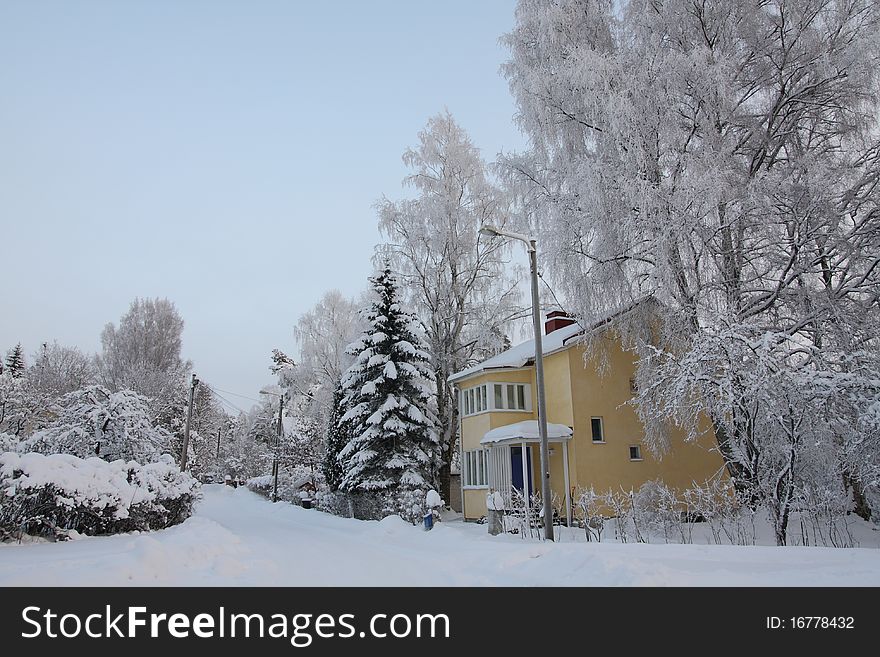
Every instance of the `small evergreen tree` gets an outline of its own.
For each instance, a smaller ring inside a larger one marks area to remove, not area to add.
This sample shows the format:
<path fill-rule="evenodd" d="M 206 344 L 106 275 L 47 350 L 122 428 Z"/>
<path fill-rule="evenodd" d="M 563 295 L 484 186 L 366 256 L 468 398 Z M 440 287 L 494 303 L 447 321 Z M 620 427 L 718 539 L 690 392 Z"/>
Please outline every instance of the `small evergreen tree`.
<path fill-rule="evenodd" d="M 343 413 L 344 393 L 341 384 L 337 384 L 333 397 L 333 404 L 330 415 L 325 443 L 325 449 L 322 464 L 322 470 L 326 481 L 331 491 L 338 490 L 343 480 L 343 472 L 342 465 L 339 460 L 339 454 L 348 442 L 349 435 L 347 430 L 349 426 L 340 422 Z"/>
<path fill-rule="evenodd" d="M 344 413 L 337 426 L 349 428 L 349 440 L 338 456 L 343 472 L 342 489 L 351 492 L 381 492 L 422 488 L 433 485 L 437 461 L 438 440 L 434 407 L 436 403 L 434 392 L 429 382 L 432 370 L 420 324 L 413 314 L 405 311 L 398 301 L 397 285 L 388 265 L 371 280 L 376 299 L 364 313 L 366 328 L 362 336 L 347 349 L 356 359 L 342 379 Z"/>
<path fill-rule="evenodd" d="M 6 368 L 13 377 L 17 378 L 23 375 L 26 367 L 22 347 L 19 342 L 14 348 L 8 352 L 6 360 Z"/>

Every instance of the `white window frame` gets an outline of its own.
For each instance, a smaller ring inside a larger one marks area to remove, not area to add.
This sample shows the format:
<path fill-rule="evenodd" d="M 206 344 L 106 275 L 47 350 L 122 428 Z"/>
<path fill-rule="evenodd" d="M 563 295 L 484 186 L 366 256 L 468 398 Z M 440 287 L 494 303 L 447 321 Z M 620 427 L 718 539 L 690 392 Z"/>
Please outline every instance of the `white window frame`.
<path fill-rule="evenodd" d="M 591 432 L 591 442 L 594 444 L 606 444 L 606 434 L 604 424 L 604 418 L 600 416 L 591 416 L 590 420 Z M 593 420 L 599 420 L 600 428 L 601 440 L 595 440 L 593 434 Z"/>
<path fill-rule="evenodd" d="M 491 381 L 461 390 L 462 402 L 460 406 L 462 418 L 487 412 L 515 412 L 528 413 L 532 412 L 531 383 L 516 383 L 496 381 Z M 499 407 L 495 394 L 495 386 L 501 386 L 501 404 Z M 510 407 L 510 399 L 514 399 L 515 408 Z M 518 403 L 523 402 L 522 406 Z"/>
<path fill-rule="evenodd" d="M 482 489 L 488 488 L 488 450 L 484 449 L 475 449 L 473 450 L 464 450 L 462 454 L 462 485 L 465 490 Z"/>
<path fill-rule="evenodd" d="M 632 444 L 628 446 L 629 452 L 629 460 L 632 462 L 638 462 L 644 460 L 642 455 L 641 448 L 641 444 Z M 634 447 L 637 451 L 638 457 L 634 459 L 631 452 Z"/>

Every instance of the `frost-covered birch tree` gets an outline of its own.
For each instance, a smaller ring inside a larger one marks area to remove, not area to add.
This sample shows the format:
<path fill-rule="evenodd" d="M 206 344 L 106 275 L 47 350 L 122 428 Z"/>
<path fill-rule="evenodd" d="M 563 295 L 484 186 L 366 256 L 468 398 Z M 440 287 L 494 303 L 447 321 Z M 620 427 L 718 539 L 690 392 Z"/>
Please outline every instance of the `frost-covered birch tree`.
<path fill-rule="evenodd" d="M 91 358 L 75 347 L 68 347 L 55 342 L 42 344 L 33 358 L 33 365 L 25 372 L 31 387 L 48 400 L 54 400 L 68 393 L 94 383 L 95 369 Z"/>
<path fill-rule="evenodd" d="M 438 440 L 435 415 L 436 402 L 432 382 L 433 370 L 419 320 L 401 305 L 396 280 L 388 266 L 372 278 L 374 301 L 364 314 L 366 330 L 348 349 L 354 360 L 342 379 L 344 415 L 339 419 L 339 427 L 349 433 L 347 444 L 338 454 L 343 473 L 340 488 L 350 492 L 370 493 L 395 492 L 433 487 L 438 459 Z"/>
<path fill-rule="evenodd" d="M 589 0 L 519 1 L 515 29 L 503 38 L 512 54 L 504 69 L 519 107 L 518 120 L 531 139 L 531 152 L 506 158 L 506 177 L 540 232 L 548 267 L 574 309 L 587 318 L 651 295 L 652 320 L 631 312 L 627 338 L 640 355 L 638 407 L 651 445 L 662 452 L 668 426 L 685 426 L 693 438 L 707 415 L 735 483 L 769 508 L 779 544 L 785 542 L 788 516 L 800 500 L 818 492 L 852 498 L 855 508 L 867 516 L 864 499 L 878 484 L 877 431 L 868 428 L 877 402 L 880 365 L 876 327 L 880 322 L 880 144 L 877 125 L 880 6 L 871 0 L 747 0 L 678 2 Z"/>
<path fill-rule="evenodd" d="M 356 301 L 343 295 L 336 289 L 325 293 L 315 306 L 300 317 L 293 331 L 299 348 L 299 358 L 295 365 L 286 369 L 279 377 L 279 382 L 288 389 L 290 396 L 301 395 L 308 397 L 308 403 L 301 406 L 302 412 L 308 414 L 323 436 L 330 430 L 331 416 L 334 412 L 334 392 L 338 386 L 344 373 L 353 361 L 352 356 L 346 353 L 346 349 L 360 334 L 363 327 Z"/>
<path fill-rule="evenodd" d="M 193 365 L 181 357 L 184 322 L 174 304 L 166 299 L 138 299 L 132 302 L 128 311 L 120 319 L 118 326 L 108 322 L 101 334 L 102 351 L 96 358 L 99 382 L 112 391 L 128 389 L 147 397 L 153 421 L 179 436 L 183 429 L 183 410 L 187 401 L 189 371 Z"/>
<path fill-rule="evenodd" d="M 505 345 L 505 327 L 521 312 L 515 305 L 517 295 L 516 286 L 505 279 L 503 267 L 506 244 L 500 240 L 478 240 L 478 231 L 483 224 L 503 225 L 507 222 L 508 200 L 491 178 L 488 167 L 467 135 L 447 111 L 433 117 L 419 136 L 418 147 L 405 151 L 403 159 L 412 172 L 403 183 L 415 191 L 415 198 L 395 201 L 384 198 L 378 203 L 379 227 L 387 242 L 379 248 L 378 259 L 387 258 L 399 272 L 405 293 L 424 322 L 433 368 L 432 378 L 438 392 L 438 416 L 442 462 L 439 478 L 442 496 L 449 500 L 449 475 L 456 444 L 458 413 L 453 387 L 447 381 L 450 375 L 503 349 Z"/>

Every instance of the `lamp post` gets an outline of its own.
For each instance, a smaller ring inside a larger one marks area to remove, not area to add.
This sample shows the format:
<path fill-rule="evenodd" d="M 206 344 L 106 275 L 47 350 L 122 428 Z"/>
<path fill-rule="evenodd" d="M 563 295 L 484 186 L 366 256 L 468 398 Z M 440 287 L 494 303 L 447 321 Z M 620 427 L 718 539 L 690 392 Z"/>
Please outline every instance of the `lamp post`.
<path fill-rule="evenodd" d="M 548 438 L 543 363 L 542 326 L 541 328 L 536 249 L 536 240 L 522 234 L 504 230 L 485 224 L 479 231 L 481 235 L 493 238 L 498 237 L 505 237 L 523 242 L 526 246 L 530 262 L 532 309 L 535 349 L 536 391 L 538 410 L 538 426 L 540 441 L 541 491 L 543 500 L 544 534 L 546 540 L 554 541 L 552 502 L 551 501 Z M 527 495 L 527 483 L 523 482 L 525 495 Z M 523 454 L 524 462 L 527 455 Z"/>
<path fill-rule="evenodd" d="M 273 486 L 273 496 L 272 501 L 277 503 L 278 495 L 278 451 L 280 443 L 280 439 L 282 432 L 282 420 L 283 414 L 284 394 L 270 391 L 264 389 L 259 391 L 262 394 L 279 396 L 279 411 L 277 429 L 273 454 L 273 470 L 272 472 L 274 481 Z"/>

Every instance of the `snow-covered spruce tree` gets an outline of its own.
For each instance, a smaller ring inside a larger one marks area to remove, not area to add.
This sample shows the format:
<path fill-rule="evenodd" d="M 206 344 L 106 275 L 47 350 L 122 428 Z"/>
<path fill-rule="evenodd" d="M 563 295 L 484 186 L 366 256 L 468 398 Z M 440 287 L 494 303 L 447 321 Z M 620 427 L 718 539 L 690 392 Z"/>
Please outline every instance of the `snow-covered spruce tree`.
<path fill-rule="evenodd" d="M 155 461 L 160 455 L 168 450 L 172 436 L 166 430 L 152 425 L 146 399 L 131 390 L 112 392 L 100 386 L 93 385 L 66 395 L 59 401 L 56 419 L 44 429 L 36 432 L 23 443 L 24 449 L 45 454 L 63 453 L 83 458 L 98 456 L 107 461 L 120 459 L 137 461 L 143 463 Z"/>
<path fill-rule="evenodd" d="M 397 282 L 388 266 L 371 279 L 376 300 L 364 313 L 366 328 L 362 336 L 348 348 L 355 360 L 342 379 L 344 413 L 338 425 L 349 432 L 349 440 L 338 456 L 344 472 L 341 487 L 346 492 L 374 494 L 378 498 L 388 494 L 399 496 L 413 490 L 433 487 L 438 463 L 438 438 L 435 427 L 435 394 L 431 385 L 432 369 L 421 327 L 413 314 L 404 310 L 399 303 Z"/>
<path fill-rule="evenodd" d="M 22 376 L 25 372 L 26 366 L 22 347 L 19 342 L 15 347 L 8 352 L 6 359 L 6 365 L 5 370 L 9 372 L 11 376 L 17 378 Z"/>
<path fill-rule="evenodd" d="M 339 458 L 339 454 L 348 442 L 347 426 L 340 423 L 343 414 L 344 392 L 340 383 L 333 394 L 331 411 L 326 434 L 322 464 L 322 470 L 329 489 L 334 492 L 341 486 L 343 479 L 343 470 Z"/>

